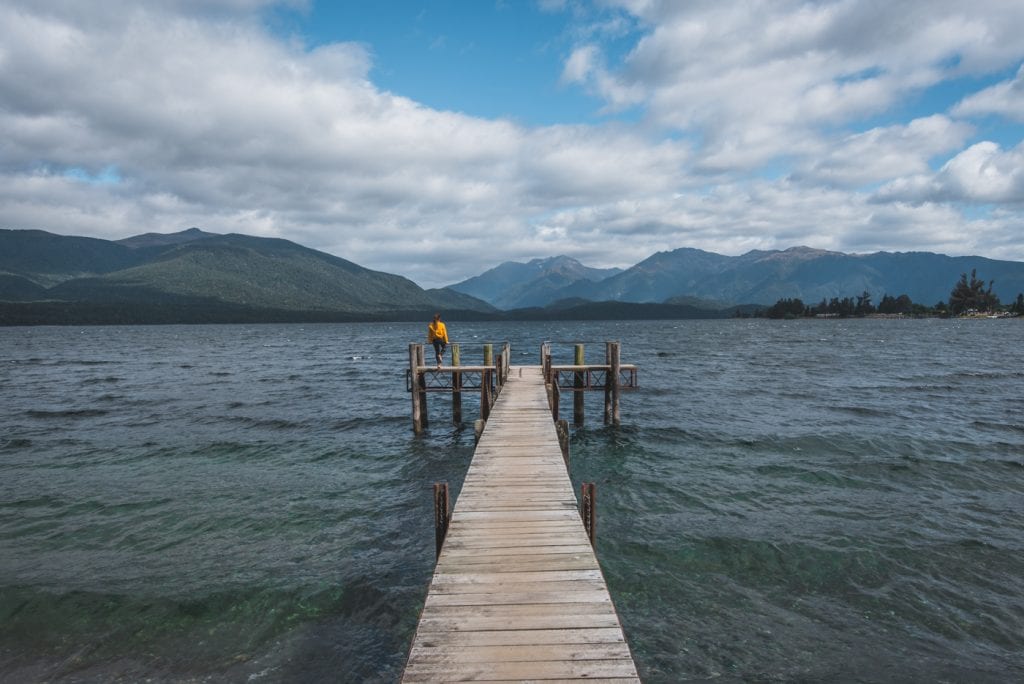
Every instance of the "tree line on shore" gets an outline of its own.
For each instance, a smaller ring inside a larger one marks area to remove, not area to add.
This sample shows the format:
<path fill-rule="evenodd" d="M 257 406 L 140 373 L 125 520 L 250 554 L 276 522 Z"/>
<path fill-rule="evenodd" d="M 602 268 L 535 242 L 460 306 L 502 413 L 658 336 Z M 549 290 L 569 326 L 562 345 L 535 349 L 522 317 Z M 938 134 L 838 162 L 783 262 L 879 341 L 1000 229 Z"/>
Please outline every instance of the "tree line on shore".
<path fill-rule="evenodd" d="M 1024 293 L 1018 294 L 1014 302 L 1005 306 L 1001 305 L 998 297 L 993 291 L 994 281 L 985 282 L 977 277 L 976 271 L 972 270 L 970 276 L 964 273 L 951 291 L 949 301 L 940 301 L 931 306 L 914 303 L 906 293 L 895 296 L 885 294 L 876 306 L 872 301 L 872 295 L 866 291 L 854 297 L 823 299 L 815 305 L 805 304 L 800 298 L 783 298 L 758 314 L 768 318 L 828 317 L 833 318 L 863 317 L 871 315 L 932 316 L 944 317 L 1005 312 L 1009 314 L 1024 315 Z"/>

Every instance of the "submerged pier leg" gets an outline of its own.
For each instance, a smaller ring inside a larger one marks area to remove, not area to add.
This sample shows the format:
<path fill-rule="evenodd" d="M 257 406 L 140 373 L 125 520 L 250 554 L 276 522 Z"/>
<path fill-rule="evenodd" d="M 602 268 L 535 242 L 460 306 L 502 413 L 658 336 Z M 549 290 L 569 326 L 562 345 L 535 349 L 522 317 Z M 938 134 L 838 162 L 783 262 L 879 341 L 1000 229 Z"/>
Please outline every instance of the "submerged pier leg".
<path fill-rule="evenodd" d="M 461 373 L 458 371 L 452 371 L 452 411 L 453 423 L 458 426 L 462 421 L 462 404 L 461 381 Z M 455 368 L 460 365 L 460 345 L 456 343 L 451 345 L 452 355 L 452 364 Z"/>
<path fill-rule="evenodd" d="M 418 434 L 423 431 L 422 416 L 422 409 L 420 402 L 418 363 L 419 354 L 417 350 L 418 345 L 410 342 L 409 349 L 410 383 L 410 392 L 412 403 L 412 420 L 414 433 Z"/>
<path fill-rule="evenodd" d="M 419 392 L 419 402 L 421 411 L 420 422 L 422 428 L 426 428 L 429 424 L 425 373 L 421 372 L 417 374 L 418 378 L 418 384 L 414 386 L 414 391 Z M 425 359 L 424 348 L 422 344 L 417 344 L 417 365 L 421 367 L 425 366 Z"/>
<path fill-rule="evenodd" d="M 573 419 L 574 425 L 578 427 L 583 426 L 584 422 L 585 409 L 584 402 L 584 379 L 582 371 L 575 371 L 574 376 L 573 411 Z M 584 344 L 575 344 L 574 365 L 581 366 L 585 364 Z"/>

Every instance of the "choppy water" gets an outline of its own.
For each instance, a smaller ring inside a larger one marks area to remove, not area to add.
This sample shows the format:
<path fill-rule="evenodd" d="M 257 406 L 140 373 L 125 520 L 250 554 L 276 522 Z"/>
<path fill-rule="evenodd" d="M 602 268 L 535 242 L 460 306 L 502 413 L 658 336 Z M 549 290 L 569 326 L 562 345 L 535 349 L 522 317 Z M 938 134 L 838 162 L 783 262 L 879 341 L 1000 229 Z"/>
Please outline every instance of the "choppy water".
<path fill-rule="evenodd" d="M 640 363 L 642 391 L 624 397 L 621 429 L 600 426 L 600 400 L 593 394 L 586 427 L 573 432 L 573 478 L 599 482 L 599 557 L 644 681 L 1010 681 L 1024 679 L 1024 330 L 1019 321 L 858 321 L 449 324 L 467 363 L 475 362 L 481 342 L 511 340 L 517 363 L 535 363 L 542 339 L 567 361 L 579 340 L 595 361 L 605 339 L 622 340 L 624 362 Z M 431 395 L 431 429 L 413 438 L 404 383 L 407 343 L 422 338 L 421 325 L 0 328 L 0 679 L 7 681 L 394 681 L 399 678 L 433 566 L 431 484 L 442 479 L 458 485 L 472 454 L 473 400 L 466 400 L 467 428 L 450 426 L 447 401 Z"/>

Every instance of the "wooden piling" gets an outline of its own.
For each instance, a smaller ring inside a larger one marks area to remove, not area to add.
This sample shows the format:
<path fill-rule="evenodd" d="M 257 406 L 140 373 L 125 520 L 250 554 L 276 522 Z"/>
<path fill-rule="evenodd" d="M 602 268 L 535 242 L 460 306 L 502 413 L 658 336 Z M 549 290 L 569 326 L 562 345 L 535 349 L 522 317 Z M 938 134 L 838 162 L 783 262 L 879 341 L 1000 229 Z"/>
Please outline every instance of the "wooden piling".
<path fill-rule="evenodd" d="M 582 483 L 581 488 L 580 507 L 580 511 L 584 526 L 592 546 L 595 546 L 596 534 L 596 483 Z"/>
<path fill-rule="evenodd" d="M 559 422 L 560 396 L 560 389 L 557 381 L 549 384 L 550 390 L 550 396 L 549 394 L 551 409 L 554 422 Z"/>
<path fill-rule="evenodd" d="M 461 390 L 462 382 L 461 372 L 453 371 L 452 376 L 452 413 L 453 423 L 458 426 L 462 421 L 462 394 Z M 460 364 L 460 347 L 458 343 L 451 344 L 452 361 L 452 365 L 457 368 Z"/>
<path fill-rule="evenodd" d="M 583 426 L 585 413 L 584 398 L 584 373 L 577 370 L 574 374 L 573 411 L 573 420 L 575 426 Z M 579 366 L 585 365 L 585 353 L 583 344 L 575 344 L 574 365 Z"/>
<path fill-rule="evenodd" d="M 436 557 L 440 556 L 448 529 L 451 516 L 451 509 L 449 495 L 449 487 L 447 482 L 434 483 L 434 507 L 435 529 Z"/>
<path fill-rule="evenodd" d="M 422 408 L 420 403 L 421 395 L 419 391 L 419 356 L 416 343 L 410 343 L 409 348 L 410 388 L 410 393 L 412 400 L 412 417 L 414 433 L 418 434 L 423 431 L 422 416 Z"/>
<path fill-rule="evenodd" d="M 570 437 L 568 421 L 563 419 L 556 419 L 556 429 L 559 441 L 567 471 L 569 471 L 570 465 Z"/>
<path fill-rule="evenodd" d="M 419 400 L 421 411 L 420 423 L 423 429 L 427 428 L 429 424 L 426 385 L 426 378 L 424 373 L 417 373 L 417 383 L 414 388 L 414 391 L 419 393 L 420 397 Z M 417 365 L 421 367 L 425 365 L 424 345 L 418 343 L 417 348 Z"/>
<path fill-rule="evenodd" d="M 620 373 L 621 369 L 620 352 L 620 343 L 616 341 L 610 343 L 610 353 L 609 374 L 610 380 L 608 383 L 611 387 L 611 393 L 612 425 L 616 426 L 620 426 Z"/>
<path fill-rule="evenodd" d="M 481 371 L 480 400 L 480 415 L 482 420 L 486 421 L 489 416 L 491 405 L 491 395 L 490 388 L 492 371 L 488 370 Z"/>

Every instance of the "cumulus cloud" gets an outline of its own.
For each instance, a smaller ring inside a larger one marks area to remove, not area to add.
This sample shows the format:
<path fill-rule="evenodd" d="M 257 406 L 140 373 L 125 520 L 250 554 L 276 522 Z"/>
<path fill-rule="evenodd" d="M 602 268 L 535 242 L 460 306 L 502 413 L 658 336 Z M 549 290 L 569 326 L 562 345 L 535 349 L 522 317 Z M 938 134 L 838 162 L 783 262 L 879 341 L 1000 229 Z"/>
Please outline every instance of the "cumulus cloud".
<path fill-rule="evenodd" d="M 999 203 L 1020 206 L 1024 205 L 1024 142 L 1011 150 L 1003 151 L 997 143 L 986 141 L 971 146 L 947 161 L 936 174 L 918 174 L 894 180 L 880 189 L 876 197 L 878 201 Z"/>
<path fill-rule="evenodd" d="M 999 115 L 1020 122 L 1024 122 L 1024 64 L 1017 71 L 1015 78 L 1002 82 L 965 98 L 953 108 L 952 113 L 957 116 Z"/>
<path fill-rule="evenodd" d="M 827 183 L 843 187 L 856 188 L 910 175 L 923 174 L 930 170 L 929 161 L 934 157 L 961 149 L 974 129 L 969 123 L 954 121 L 943 115 L 938 114 L 914 120 L 905 125 L 878 127 L 843 138 L 815 157 L 803 161 L 800 169 L 792 175 L 796 179 L 818 183 Z"/>
<path fill-rule="evenodd" d="M 838 0 L 810 3 L 799 0 L 760 0 L 744 3 L 687 2 L 623 0 L 617 3 L 651 28 L 619 66 L 603 77 L 617 86 L 606 94 L 610 105 L 618 104 L 613 92 L 643 93 L 650 118 L 659 125 L 698 134 L 704 142 L 703 154 L 708 168 L 753 168 L 777 156 L 818 153 L 822 129 L 857 121 L 884 112 L 902 100 L 948 78 L 978 73 L 1016 63 L 1024 52 L 1024 4 L 982 0 L 967 7 L 953 0 L 915 0 L 886 4 Z"/>

